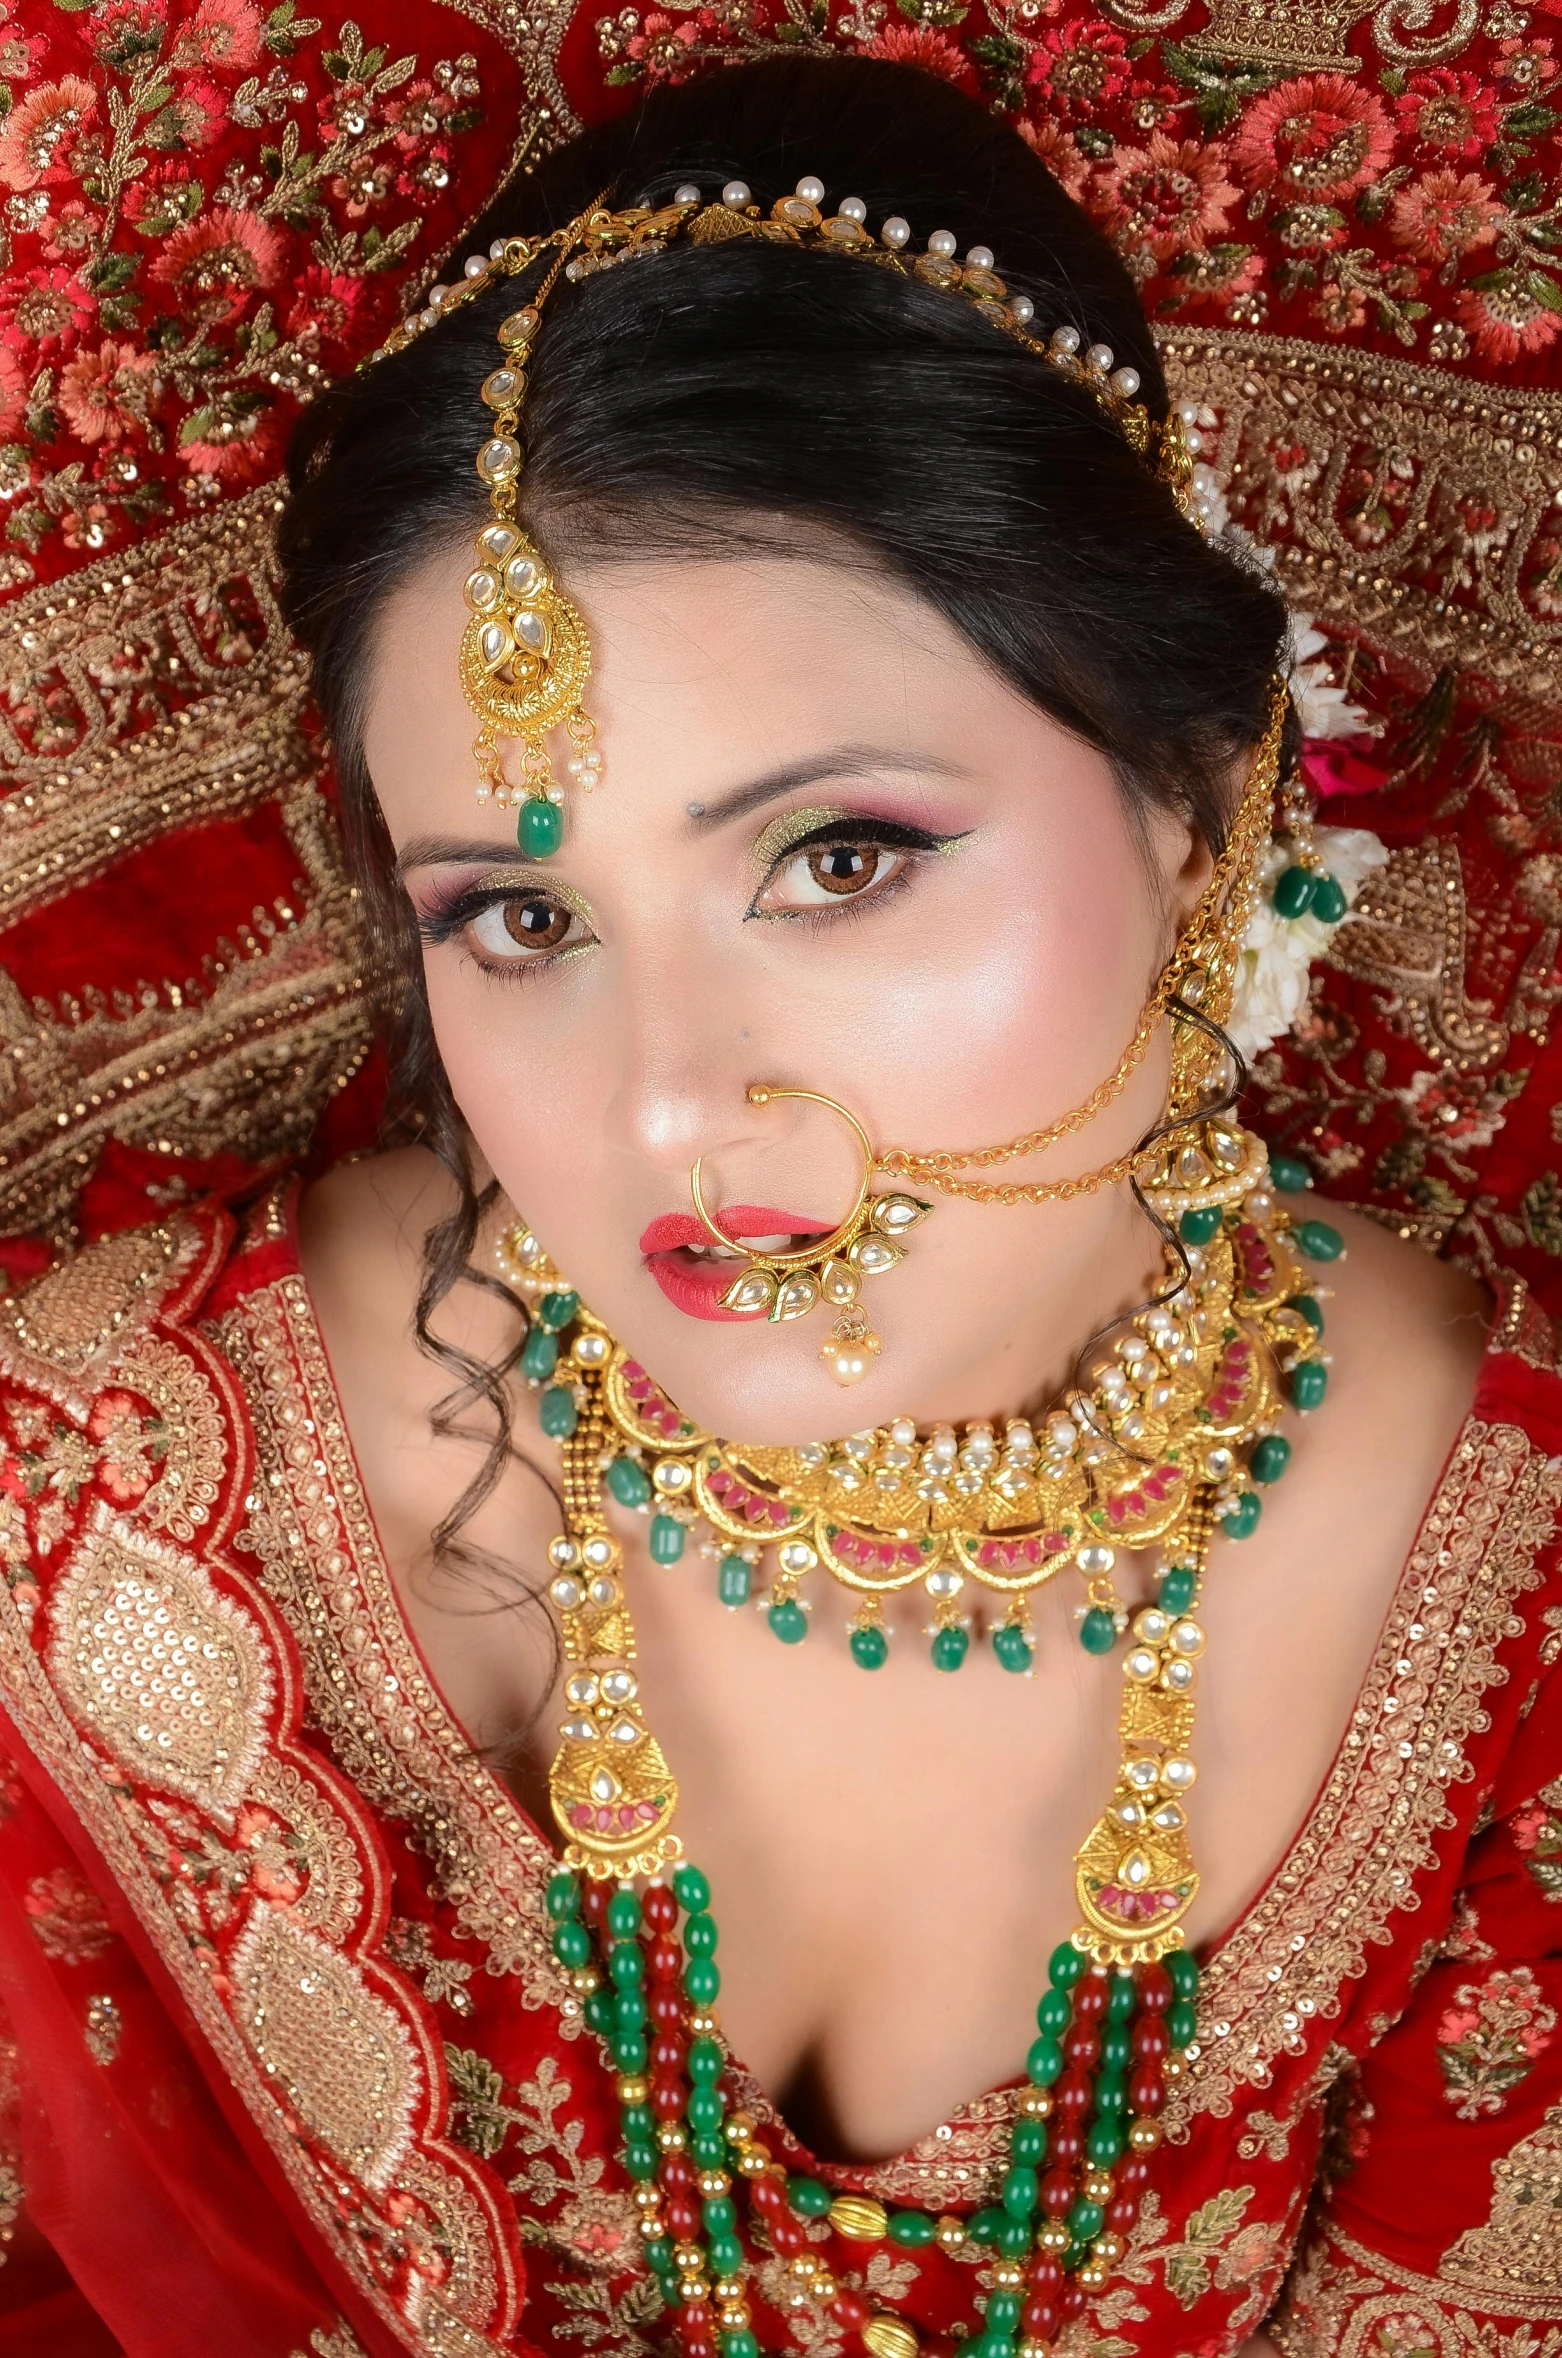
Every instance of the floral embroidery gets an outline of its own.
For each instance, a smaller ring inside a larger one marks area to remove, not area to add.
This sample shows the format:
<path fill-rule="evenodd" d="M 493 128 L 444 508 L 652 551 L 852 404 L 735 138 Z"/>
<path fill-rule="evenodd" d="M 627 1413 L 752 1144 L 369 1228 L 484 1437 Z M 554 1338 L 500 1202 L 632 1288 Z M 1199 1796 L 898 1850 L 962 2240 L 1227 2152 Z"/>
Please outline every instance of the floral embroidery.
<path fill-rule="evenodd" d="M 1507 1822 L 1515 1844 L 1525 1861 L 1527 1870 L 1547 1900 L 1562 1902 L 1562 1779 L 1542 1789 L 1534 1802 L 1523 1807 Z"/>
<path fill-rule="evenodd" d="M 51 1960 L 71 1967 L 89 1963 L 113 1942 L 115 1933 L 95 1892 L 73 1868 L 61 1867 L 34 1879 L 28 1886 L 22 1903 L 39 1943 Z"/>
<path fill-rule="evenodd" d="M 717 5 L 599 15 L 595 30 L 609 85 L 685 80 L 707 60 L 804 47 L 841 48 L 910 63 L 984 96 L 1002 111 L 1119 247 L 1153 317 L 1196 308 L 1248 329 L 1264 325 L 1273 304 L 1300 305 L 1305 332 L 1334 339 L 1373 333 L 1436 358 L 1498 362 L 1545 350 L 1562 330 L 1562 279 L 1555 132 L 1562 81 L 1548 40 L 1516 37 L 1490 42 L 1486 76 L 1440 63 L 1412 72 L 1371 51 L 1345 69 L 1287 73 L 1259 64 L 1236 66 L 1169 39 L 1131 43 L 1123 31 L 1087 16 L 1055 24 L 1056 0 L 976 13 L 952 0 L 823 0 L 804 13 L 794 0 L 717 0 Z"/>
<path fill-rule="evenodd" d="M 1209 2292 L 1247 2289 L 1245 2297 L 1222 2324 L 1221 2345 L 1228 2349 L 1265 2314 L 1291 2237 L 1285 2220 L 1245 2220 L 1256 2190 L 1250 2185 L 1224 2189 L 1192 2211 L 1178 2240 L 1154 2190 L 1147 2195 L 1122 2272 L 1131 2282 L 1149 2284 L 1153 2267 L 1161 2267 L 1166 2287 L 1185 2311 L 1192 2310 Z"/>
<path fill-rule="evenodd" d="M 385 1938 L 385 1952 L 395 1965 L 420 1975 L 425 1997 L 434 2005 L 445 2004 L 462 2017 L 472 2012 L 474 2002 L 465 1985 L 471 1978 L 475 1968 L 462 1960 L 440 1957 L 435 1953 L 428 1927 L 419 1921 L 393 1917 Z"/>
<path fill-rule="evenodd" d="M 29 579 L 31 555 L 56 534 L 67 548 L 108 549 L 186 506 L 196 510 L 275 471 L 295 401 L 355 346 L 366 307 L 391 308 L 392 277 L 422 233 L 421 202 L 449 182 L 458 137 L 480 121 L 475 60 L 463 53 L 420 75 L 416 58 L 369 46 L 351 22 L 319 51 L 328 87 L 312 98 L 294 60 L 323 30 L 288 0 L 264 12 L 249 0 L 204 0 L 177 26 L 147 0 L 95 14 L 86 35 L 93 68 L 36 80 L 43 44 L 14 39 L 0 48 L 0 231 L 10 258 L 0 286 L 0 488 L 8 502 L 6 584 Z M 196 161 L 230 126 L 263 135 L 208 188 Z"/>
<path fill-rule="evenodd" d="M 1536 2059 L 1550 2043 L 1558 2016 L 1545 2002 L 1531 1969 L 1523 1966 L 1493 1971 L 1484 1982 L 1463 1985 L 1437 2025 L 1437 2052 L 1448 2099 L 1459 2118 L 1469 2120 L 1502 2111 L 1510 2092 L 1527 2077 Z"/>

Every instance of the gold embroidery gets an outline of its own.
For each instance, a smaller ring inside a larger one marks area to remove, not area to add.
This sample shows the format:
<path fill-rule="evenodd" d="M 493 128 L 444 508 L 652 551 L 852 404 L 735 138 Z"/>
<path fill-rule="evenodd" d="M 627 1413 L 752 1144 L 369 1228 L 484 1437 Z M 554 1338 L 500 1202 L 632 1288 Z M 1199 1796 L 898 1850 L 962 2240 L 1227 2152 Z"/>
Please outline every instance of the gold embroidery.
<path fill-rule="evenodd" d="M 463 1960 L 439 1956 L 434 1949 L 428 1927 L 419 1921 L 393 1917 L 385 1935 L 384 1952 L 400 1969 L 421 1976 L 424 1995 L 432 2005 L 447 2004 L 454 2013 L 464 2016 L 473 2012 L 474 2000 L 465 1986 L 475 1969 Z"/>
<path fill-rule="evenodd" d="M 412 2043 L 402 2023 L 339 1952 L 263 1904 L 259 1906 L 235 1953 L 236 2017 L 268 2077 L 276 2083 L 305 2125 L 365 2185 L 382 2192 L 407 2151 L 421 2078 Z"/>
<path fill-rule="evenodd" d="M 129 1348 L 196 1255 L 199 1238 L 185 1223 L 173 1223 L 118 1233 L 69 1256 L 14 1298 L 0 1301 L 0 1371 L 57 1402 L 80 1423 L 86 1421 L 93 1395 L 107 1379 L 118 1356 Z"/>
<path fill-rule="evenodd" d="M 317 1786 L 293 1766 L 269 1754 L 260 1763 L 251 1782 L 250 1795 L 286 1823 L 291 1837 L 292 1862 L 304 1872 L 304 1889 L 290 1907 L 295 1920 L 329 1942 L 340 1942 L 357 1918 L 363 1899 L 363 1880 L 349 1830 L 335 1810 L 329 1807 Z"/>
<path fill-rule="evenodd" d="M 1237 521 L 1277 553 L 1281 584 L 1291 599 L 1354 638 L 1363 635 L 1411 672 L 1423 692 L 1440 671 L 1455 665 L 1546 703 L 1562 699 L 1562 627 L 1527 599 L 1525 584 L 1544 575 L 1530 551 L 1547 535 L 1562 477 L 1562 399 L 1555 393 L 1476 384 L 1427 364 L 1322 348 L 1300 340 L 1180 326 L 1163 332 L 1161 350 L 1176 397 L 1211 406 L 1219 426 L 1203 431 Z M 1361 485 L 1388 480 L 1399 494 L 1386 530 L 1359 520 L 1376 504 L 1362 496 Z"/>
<path fill-rule="evenodd" d="M 111 2064 L 116 2057 L 123 2026 L 119 2007 L 112 1996 L 99 1993 L 88 2000 L 84 2033 L 86 2046 L 94 2061 L 103 2067 Z"/>
<path fill-rule="evenodd" d="M 1537 2299 L 1506 2286 L 1491 2305 L 1480 2295 L 1454 2294 L 1448 2285 L 1397 2265 L 1324 2223 L 1315 2229 L 1291 2275 L 1275 2322 L 1295 2358 L 1445 2358 L 1562 2358 L 1562 2329 L 1537 2334 L 1532 2327 L 1562 2314 L 1555 2283 Z M 1491 2318 L 1526 2320 L 1506 2333 L 1493 2326 Z"/>
<path fill-rule="evenodd" d="M 338 2319 L 334 2328 L 317 2328 L 310 2335 L 308 2351 L 294 2351 L 289 2358 L 366 2358 L 361 2345 L 344 2322 Z"/>
<path fill-rule="evenodd" d="M 1249 2161 L 1262 2157 L 1275 2162 L 1287 2157 L 1293 2132 L 1307 2114 L 1322 2102 L 1339 2078 L 1355 2064 L 1352 2050 L 1333 2040 L 1325 2048 L 1315 2068 L 1295 2094 L 1283 2114 L 1278 2116 L 1264 2109 L 1253 2109 L 1248 2115 L 1248 2125 L 1237 2144 L 1238 2158 Z"/>
<path fill-rule="evenodd" d="M 225 1822 L 241 1801 L 261 1755 L 273 1682 L 260 1632 L 245 1608 L 217 1593 L 200 1561 L 148 1536 L 100 1505 L 74 1551 L 57 1593 L 49 1662 L 59 1693 L 75 1715 L 134 1777 L 198 1801 Z"/>
<path fill-rule="evenodd" d="M 1541 2124 L 1493 2165 L 1493 2202 L 1487 2222 L 1464 2232 L 1443 2255 L 1438 2272 L 1439 2280 L 1476 2293 L 1500 2310 L 1516 2291 L 1542 2303 L 1540 2314 L 1562 2318 L 1562 2103 L 1551 2106 Z"/>
<path fill-rule="evenodd" d="M 517 1975 L 523 2005 L 557 2007 L 566 2037 L 579 2034 L 582 2006 L 553 1958 L 542 1892 L 554 1858 L 472 1751 L 436 1693 L 407 1632 L 381 1552 L 302 1280 L 289 1278 L 251 1294 L 212 1336 L 231 1364 L 249 1403 L 259 1465 L 245 1542 L 256 1552 L 264 1585 L 288 1620 L 301 1650 L 309 1699 L 344 1771 L 373 1806 L 409 1823 L 436 1864 L 435 1886 L 455 1906 L 458 1932 L 489 1950 L 489 1971 Z"/>
<path fill-rule="evenodd" d="M 1425 1519 L 1334 1768 L 1300 1836 L 1258 1902 L 1207 1962 L 1200 1990 L 1200 2031 L 1168 2106 L 1168 2126 L 1180 2138 L 1197 2111 L 1229 2116 L 1238 2085 L 1267 2085 L 1278 2054 L 1303 2052 L 1311 2023 L 1338 2012 L 1342 1991 L 1399 1908 L 1414 1904 L 1413 1879 L 1434 1857 L 1447 1787 L 1465 1776 L 1464 1742 L 1482 1723 L 1482 1696 L 1503 1675 L 1494 1658 L 1518 1596 L 1541 1582 L 1534 1556 L 1551 1540 L 1562 1495 L 1562 1466 L 1541 1456 L 1518 1429 L 1469 1420 Z"/>
<path fill-rule="evenodd" d="M 137 1519 L 188 1543 L 207 1522 L 218 1497 L 227 1454 L 225 1426 L 212 1388 L 187 1352 L 156 1337 L 144 1337 L 116 1363 L 114 1374 L 125 1387 L 147 1398 L 161 1421 L 162 1456 L 156 1478 L 136 1506 Z"/>
<path fill-rule="evenodd" d="M 1274 0 L 1210 0 L 1210 23 L 1186 44 L 1191 51 L 1222 58 L 1274 66 L 1288 72 L 1317 68 L 1356 73 L 1361 61 L 1350 54 L 1346 44 L 1353 24 L 1373 7 L 1376 0 L 1299 0 L 1299 4 L 1274 5 Z M 1158 12 L 1154 20 L 1157 25 L 1174 20 Z"/>
<path fill-rule="evenodd" d="M 1383 1013 L 1394 1028 L 1412 1037 L 1430 1062 L 1472 1070 L 1499 1063 L 1509 1048 L 1507 1028 L 1474 1009 L 1466 996 L 1467 908 L 1459 851 L 1454 844 L 1435 839 L 1392 851 L 1387 867 L 1366 881 L 1347 925 L 1340 928 L 1330 948 L 1330 962 L 1347 974 L 1384 993 Z"/>
<path fill-rule="evenodd" d="M 429 2308 L 420 2312 L 426 2336 L 434 2349 L 458 2348 L 488 2354 L 492 2346 L 470 2331 L 473 2318 L 490 2316 L 499 2297 L 489 2222 L 470 2189 L 450 2171 L 436 2164 L 426 2153 L 413 2152 L 398 2174 L 398 2187 L 425 2204 L 435 2220 L 438 2246 L 446 2267 L 439 2290 Z M 463 2343 L 448 2338 L 458 2331 L 470 2337 Z M 430 2328 L 431 2316 L 439 2334 Z"/>
<path fill-rule="evenodd" d="M 150 1148 L 204 1155 L 222 1149 L 262 1159 L 303 1145 L 326 1097 L 356 1069 L 368 1047 L 362 961 L 333 822 L 316 786 L 323 763 L 301 727 L 307 668 L 278 616 L 271 584 L 275 487 L 265 486 L 178 526 L 14 601 L 0 621 L 0 767 L 13 784 L 0 868 L 0 915 L 10 924 L 83 885 L 170 829 L 232 816 L 277 797 L 285 830 L 314 893 L 309 911 L 262 912 L 239 942 L 212 942 L 206 995 L 192 998 L 180 976 L 158 993 L 69 1006 L 59 1019 L 40 1013 L 2 976 L 0 981 L 0 1223 L 9 1231 L 55 1222 L 67 1209 L 97 1146 L 110 1134 Z M 45 751 L 28 748 L 6 717 L 7 705 L 49 712 L 54 725 Z M 245 629 L 224 628 L 235 607 L 248 617 Z"/>

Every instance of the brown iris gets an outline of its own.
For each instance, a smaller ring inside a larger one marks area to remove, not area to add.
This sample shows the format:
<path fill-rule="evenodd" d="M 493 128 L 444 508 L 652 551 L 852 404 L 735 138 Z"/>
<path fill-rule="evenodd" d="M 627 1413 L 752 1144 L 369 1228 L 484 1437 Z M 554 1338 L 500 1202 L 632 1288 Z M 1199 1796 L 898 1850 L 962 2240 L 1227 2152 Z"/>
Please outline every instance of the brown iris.
<path fill-rule="evenodd" d="M 519 944 L 532 951 L 547 951 L 558 946 L 565 940 L 573 920 L 571 911 L 557 902 L 543 897 L 506 900 L 502 906 L 502 921 L 506 932 Z"/>
<path fill-rule="evenodd" d="M 815 846 L 806 854 L 811 877 L 822 890 L 838 896 L 846 896 L 857 892 L 874 879 L 878 864 L 878 847 L 848 842 L 834 842 Z"/>

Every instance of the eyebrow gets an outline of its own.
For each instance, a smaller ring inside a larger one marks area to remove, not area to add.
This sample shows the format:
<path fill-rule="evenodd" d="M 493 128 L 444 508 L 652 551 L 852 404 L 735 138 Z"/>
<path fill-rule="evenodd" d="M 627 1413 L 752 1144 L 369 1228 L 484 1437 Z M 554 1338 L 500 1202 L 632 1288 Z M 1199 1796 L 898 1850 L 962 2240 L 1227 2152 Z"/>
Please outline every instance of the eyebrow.
<path fill-rule="evenodd" d="M 881 774 L 887 770 L 903 773 L 910 771 L 941 778 L 965 777 L 970 772 L 962 765 L 935 755 L 847 743 L 784 765 L 740 787 L 690 817 L 689 832 L 701 836 L 748 815 L 788 793 L 832 779 L 862 778 Z"/>
<path fill-rule="evenodd" d="M 704 836 L 798 789 L 830 780 L 871 777 L 890 771 L 950 779 L 970 775 L 965 766 L 936 755 L 847 743 L 785 764 L 733 790 L 729 795 L 709 803 L 688 821 L 689 833 Z M 489 839 L 425 834 L 409 840 L 394 864 L 398 884 L 416 869 L 433 866 L 482 864 L 493 868 L 537 868 L 516 846 L 497 845 Z"/>

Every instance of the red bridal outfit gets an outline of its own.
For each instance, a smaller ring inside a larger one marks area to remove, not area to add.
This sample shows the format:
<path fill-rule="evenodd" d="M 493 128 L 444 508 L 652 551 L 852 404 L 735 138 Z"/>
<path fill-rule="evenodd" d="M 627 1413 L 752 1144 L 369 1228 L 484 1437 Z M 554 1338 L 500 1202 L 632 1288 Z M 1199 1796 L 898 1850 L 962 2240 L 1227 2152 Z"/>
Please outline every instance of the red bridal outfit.
<path fill-rule="evenodd" d="M 1324 819 L 1370 824 L 1388 844 L 1287 1042 L 1256 1060 L 1250 1118 L 1333 1191 L 1488 1277 L 1499 1304 L 1475 1405 L 1427 1510 L 1333 1768 L 1269 1886 L 1204 1958 L 1197 2029 L 1117 2267 L 1058 2345 L 1079 2358 L 1226 2358 L 1262 2323 L 1294 2358 L 1547 2358 L 1562 2349 L 1562 1602 L 1562 1401 L 1548 1316 L 1558 1289 L 1562 506 L 1562 274 L 1555 228 L 1562 115 L 1552 16 L 1535 9 L 1264 0 L 822 7 L 805 18 L 772 1 L 603 15 L 405 0 L 319 21 L 244 0 L 23 0 L 0 17 L 1 483 L 0 1218 L 12 1288 L 0 1312 L 0 2351 L 40 2358 L 461 2358 L 553 2348 L 618 2358 L 669 2347 L 620 2154 L 613 2074 L 549 1943 L 550 1848 L 452 1724 L 399 1615 L 297 1263 L 294 1175 L 373 1139 L 378 1086 L 326 765 L 272 590 L 267 546 L 286 427 L 314 383 L 353 364 L 443 267 L 510 167 L 653 80 L 797 41 L 913 61 L 990 98 L 1121 246 L 1237 521 L 1267 548 L 1368 729 L 1309 750 Z M 962 2219 L 993 2197 L 1020 2091 L 982 2094 L 905 2156 L 861 2170 L 812 2162 L 734 2062 L 726 2076 L 780 2158 L 832 2186 Z M 832 2265 L 936 2353 L 972 2315 L 970 2259 L 936 2244 L 834 2253 Z M 844 2348 L 753 2237 L 754 2324 L 766 2353 Z"/>

